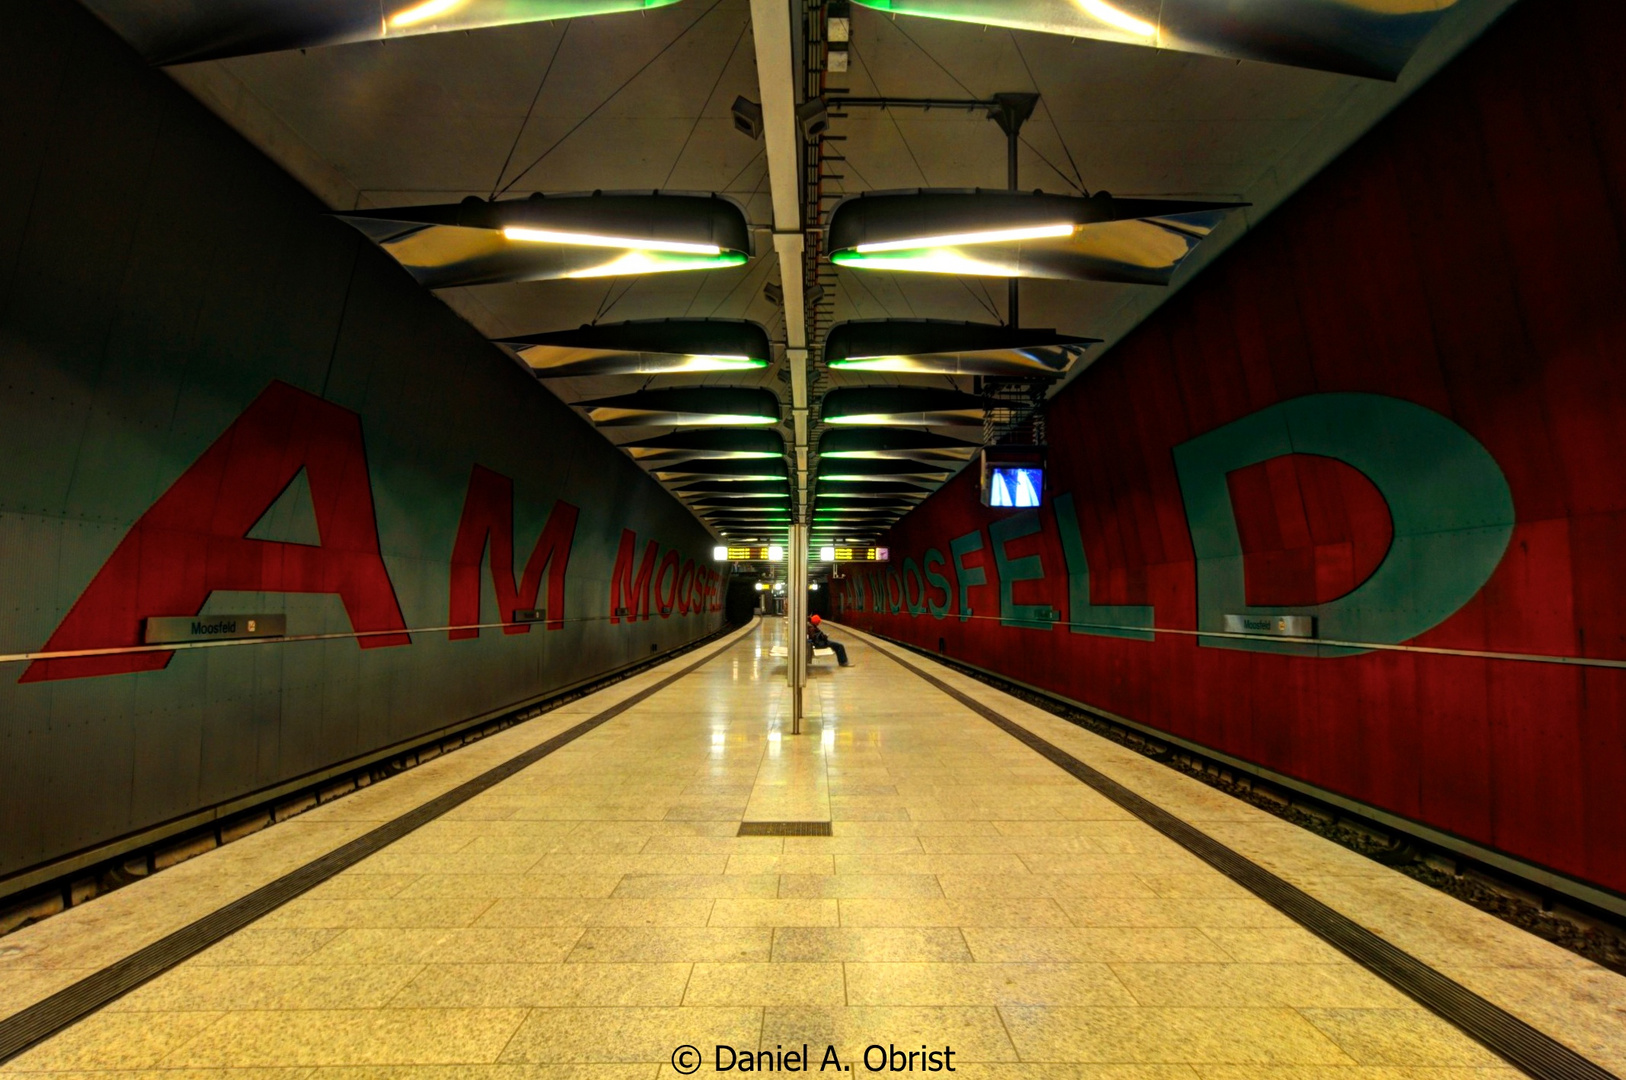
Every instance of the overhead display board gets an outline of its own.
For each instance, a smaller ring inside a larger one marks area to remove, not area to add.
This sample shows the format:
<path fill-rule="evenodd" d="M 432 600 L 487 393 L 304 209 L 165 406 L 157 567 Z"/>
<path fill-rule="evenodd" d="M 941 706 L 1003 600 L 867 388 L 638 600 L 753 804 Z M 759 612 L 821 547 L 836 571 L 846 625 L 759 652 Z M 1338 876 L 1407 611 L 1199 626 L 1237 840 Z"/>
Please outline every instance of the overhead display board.
<path fill-rule="evenodd" d="M 824 546 L 819 549 L 819 562 L 889 562 L 889 550 L 885 547 Z"/>
<path fill-rule="evenodd" d="M 779 545 L 732 545 L 725 547 L 718 546 L 714 551 L 714 557 L 717 561 L 740 562 L 777 562 L 784 561 L 784 548 Z"/>

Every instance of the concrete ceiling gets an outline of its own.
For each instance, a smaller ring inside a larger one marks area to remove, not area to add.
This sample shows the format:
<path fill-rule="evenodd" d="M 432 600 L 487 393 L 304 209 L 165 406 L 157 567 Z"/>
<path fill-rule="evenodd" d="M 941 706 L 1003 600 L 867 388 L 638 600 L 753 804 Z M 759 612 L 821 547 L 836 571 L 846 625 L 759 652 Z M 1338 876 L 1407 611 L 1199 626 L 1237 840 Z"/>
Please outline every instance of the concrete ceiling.
<path fill-rule="evenodd" d="M 741 201 L 753 226 L 772 227 L 764 146 L 735 130 L 729 108 L 737 95 L 760 101 L 748 0 L 687 0 L 644 12 L 274 53 L 169 68 L 173 76 L 335 209 L 450 202 L 475 194 L 651 189 L 723 192 Z M 1032 280 L 1023 284 L 1023 324 L 1106 339 L 1094 359 L 1487 27 L 1513 0 L 1460 0 L 1394 85 L 1300 69 L 879 13 L 854 6 L 852 70 L 825 83 L 856 95 L 982 97 L 1004 91 L 1038 90 L 1042 103 L 1023 131 L 1020 186 L 1056 192 L 1109 190 L 1115 194 L 1246 200 L 1253 205 L 1197 250 L 1170 289 Z M 784 341 L 783 319 L 762 288 L 780 275 L 766 231 L 750 264 L 737 269 L 579 282 L 535 282 L 443 290 L 440 297 L 488 337 L 572 328 L 584 322 L 691 315 L 753 319 Z M 837 192 L 917 187 L 1005 186 L 1004 138 L 980 113 L 864 109 L 831 121 Z M 840 271 L 835 319 L 899 316 L 994 321 L 1003 308 L 1003 281 Z M 568 402 L 696 378 L 550 380 L 546 385 Z M 761 373 L 706 376 L 709 383 L 784 387 L 782 364 Z M 617 443 L 660 433 L 645 427 L 605 431 Z"/>

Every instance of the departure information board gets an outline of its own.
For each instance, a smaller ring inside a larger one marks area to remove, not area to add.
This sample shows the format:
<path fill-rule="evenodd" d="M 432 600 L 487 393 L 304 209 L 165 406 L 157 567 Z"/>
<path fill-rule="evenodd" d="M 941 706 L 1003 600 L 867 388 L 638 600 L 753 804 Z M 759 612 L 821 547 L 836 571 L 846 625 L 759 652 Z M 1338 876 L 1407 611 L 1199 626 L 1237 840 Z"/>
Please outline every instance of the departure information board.
<path fill-rule="evenodd" d="M 846 562 L 889 562 L 889 550 L 884 547 L 865 547 L 835 546 L 827 549 L 821 549 L 821 554 L 829 552 L 831 556 L 823 561 Z"/>
<path fill-rule="evenodd" d="M 729 545 L 724 553 L 720 548 L 720 553 L 726 561 L 735 562 L 768 561 L 773 562 L 783 561 L 784 551 L 780 545 Z"/>

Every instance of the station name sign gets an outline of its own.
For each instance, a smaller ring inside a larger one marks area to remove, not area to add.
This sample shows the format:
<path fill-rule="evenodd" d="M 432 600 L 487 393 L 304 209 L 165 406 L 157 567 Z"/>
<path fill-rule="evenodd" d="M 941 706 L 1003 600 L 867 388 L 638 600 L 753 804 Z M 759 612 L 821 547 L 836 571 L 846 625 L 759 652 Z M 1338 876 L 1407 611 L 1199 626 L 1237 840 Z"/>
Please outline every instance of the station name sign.
<path fill-rule="evenodd" d="M 281 637 L 286 636 L 286 616 L 281 614 L 236 615 L 210 615 L 171 617 L 149 617 L 145 620 L 144 639 L 145 644 L 169 644 L 215 640 Z"/>
<path fill-rule="evenodd" d="M 1224 632 L 1229 633 L 1263 635 L 1296 638 L 1312 638 L 1316 636 L 1314 617 L 1298 615 L 1236 614 L 1226 614 L 1224 618 Z"/>

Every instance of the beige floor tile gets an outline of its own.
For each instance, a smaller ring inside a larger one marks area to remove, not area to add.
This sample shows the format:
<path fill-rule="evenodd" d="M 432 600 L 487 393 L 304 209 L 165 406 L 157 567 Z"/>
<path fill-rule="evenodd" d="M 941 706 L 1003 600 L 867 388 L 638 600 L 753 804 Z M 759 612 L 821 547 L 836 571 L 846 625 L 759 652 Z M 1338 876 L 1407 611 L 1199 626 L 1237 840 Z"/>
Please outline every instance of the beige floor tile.
<path fill-rule="evenodd" d="M 498 901 L 480 917 L 478 925 L 484 927 L 573 926 L 706 926 L 714 901 L 706 898 L 613 898 L 583 901 L 518 899 Z"/>
<path fill-rule="evenodd" d="M 502 875 L 447 874 L 429 874 L 420 876 L 396 895 L 406 898 L 435 898 L 468 897 L 496 899 L 512 898 L 563 899 L 597 898 L 608 897 L 615 891 L 622 878 L 618 875 L 558 875 L 517 873 Z"/>
<path fill-rule="evenodd" d="M 304 895 L 317 899 L 331 899 L 357 897 L 385 898 L 399 895 L 424 875 L 416 873 L 380 873 L 358 872 L 359 868 L 337 875 L 312 889 Z"/>
<path fill-rule="evenodd" d="M 1273 1064 L 1348 1064 L 1351 1060 L 1332 1039 L 1292 1009 L 1107 1008 L 1091 1009 L 1031 1007 L 1007 1007 L 1000 1009 L 1012 1039 L 1024 1060 L 1097 1062 Z"/>
<path fill-rule="evenodd" d="M 376 1009 L 366 1010 L 233 1012 L 225 1015 L 203 1033 L 167 1056 L 163 1064 L 184 1067 L 209 1066 L 263 1067 L 300 1064 L 337 1065 L 440 1064 L 495 1061 L 527 1015 L 521 1009 Z"/>
<path fill-rule="evenodd" d="M 834 898 L 839 899 L 872 898 L 903 899 L 942 898 L 943 894 L 936 876 L 932 875 L 785 875 L 778 878 L 778 895 L 782 898 Z"/>
<path fill-rule="evenodd" d="M 310 1072 L 308 1080 L 650 1080 L 657 1075 L 656 1067 L 646 1063 L 614 1065 L 606 1063 L 550 1065 L 499 1064 L 466 1064 L 451 1066 L 356 1066 L 324 1067 Z M 261 1080 L 255 1075 L 222 1077 L 218 1080 Z M 171 1077 L 167 1074 L 152 1080 L 186 1080 L 185 1076 Z"/>
<path fill-rule="evenodd" d="M 946 873 L 938 876 L 945 895 L 953 899 L 1048 897 L 1063 899 L 1077 899 L 1098 897 L 1115 899 L 1134 898 L 1157 899 L 1157 893 L 1134 874 L 1076 875 L 994 874 L 968 874 Z"/>
<path fill-rule="evenodd" d="M 324 1009 L 367 1008 L 384 1006 L 421 971 L 418 965 L 335 965 L 211 966 L 185 964 L 134 990 L 108 1007 L 109 1011 L 170 1012 L 223 1010 Z"/>
<path fill-rule="evenodd" d="M 656 1006 L 681 1004 L 691 968 L 688 963 L 565 963 L 543 964 L 509 963 L 497 964 L 453 963 L 433 965 L 423 970 L 390 1001 L 391 1008 L 503 1008 L 581 1006 Z"/>
<path fill-rule="evenodd" d="M 683 1005 L 726 1006 L 846 1005 L 842 965 L 838 963 L 696 963 L 683 998 Z"/>
<path fill-rule="evenodd" d="M 130 1069 L 97 1069 L 58 1071 L 13 1071 L 0 1069 L 0 1074 L 11 1080 L 34 1078 L 41 1080 L 310 1080 L 316 1068 L 307 1066 L 294 1067 L 253 1069 L 254 1070 L 205 1068 L 197 1069 L 144 1068 Z"/>
<path fill-rule="evenodd" d="M 1105 964 L 1079 964 L 879 963 L 852 962 L 845 964 L 848 1002 L 853 1005 L 954 1006 L 977 1005 L 1056 1005 L 1079 1006 L 1112 1005 L 1130 1006 L 1137 1002 Z"/>
<path fill-rule="evenodd" d="M 705 875 L 652 874 L 648 875 L 625 875 L 613 893 L 618 898 L 721 898 L 725 897 L 772 898 L 779 894 L 780 880 L 777 875 L 745 875 L 725 874 Z"/>
<path fill-rule="evenodd" d="M 1012 854 L 982 854 L 960 855 L 947 854 L 889 855 L 838 854 L 834 855 L 836 872 L 843 874 L 942 874 L 1023 875 L 1029 872 L 1021 858 Z"/>
<path fill-rule="evenodd" d="M 344 932 L 337 928 L 276 930 L 250 925 L 249 929 L 239 930 L 222 942 L 207 948 L 187 962 L 191 965 L 295 965 Z"/>
<path fill-rule="evenodd" d="M 891 899 L 844 899 L 840 901 L 841 926 L 1063 927 L 1070 924 L 1062 910 L 1050 899 L 971 899 L 967 900 L 895 898 Z"/>
<path fill-rule="evenodd" d="M 383 899 L 348 898 L 320 899 L 305 897 L 293 901 L 264 917 L 257 925 L 262 928 L 381 928 L 402 929 L 469 926 L 492 905 L 493 901 L 484 897 L 411 899 L 394 897 Z"/>
<path fill-rule="evenodd" d="M 1121 963 L 1137 962 L 1224 963 L 1234 959 L 1201 931 L 1193 928 L 1132 928 L 1110 927 L 1032 928 L 967 927 L 963 931 L 970 950 L 979 962 L 1088 962 Z"/>
<path fill-rule="evenodd" d="M 766 927 L 590 927 L 583 932 L 568 956 L 568 962 L 732 962 L 765 961 L 769 960 L 774 931 Z"/>
<path fill-rule="evenodd" d="M 91 1016 L 8 1062 L 0 1072 L 95 1070 L 139 1069 L 153 1067 L 177 1048 L 189 1042 L 221 1019 L 220 1012 L 189 1012 L 149 1013 L 104 1011 Z"/>
<path fill-rule="evenodd" d="M 1363 1064 L 1416 1066 L 1427 1065 L 1503 1066 L 1505 1062 L 1450 1024 L 1419 1009 L 1369 1009 L 1302 1009 L 1302 1015 L 1337 1043 L 1350 1058 Z"/>
<path fill-rule="evenodd" d="M 346 932 L 311 957 L 312 963 L 450 963 L 557 962 L 563 960 L 583 931 L 578 927 L 506 928 L 497 929 L 476 927 L 431 931 L 387 931 L 365 930 Z"/>
<path fill-rule="evenodd" d="M 1114 964 L 1111 969 L 1140 1004 L 1152 1006 L 1249 1007 L 1282 1006 L 1301 1008 L 1373 1008 L 1414 1009 L 1420 1007 L 1381 979 L 1351 962 L 1326 964 Z"/>
<path fill-rule="evenodd" d="M 972 956 L 961 931 L 956 928 L 863 928 L 831 927 L 780 927 L 773 931 L 772 958 L 775 962 L 834 962 L 839 961 L 926 962 L 970 961 Z"/>
<path fill-rule="evenodd" d="M 1149 897 L 1149 895 L 1131 897 L 1056 895 L 1056 902 L 1074 924 L 1082 926 L 1198 927 L 1293 928 L 1292 921 L 1264 902 L 1251 897 L 1242 899 L 1173 900 Z"/>
<path fill-rule="evenodd" d="M 721 927 L 735 926 L 752 927 L 801 927 L 836 926 L 840 924 L 838 901 L 833 899 L 729 899 L 716 900 L 710 916 L 710 925 Z"/>
<path fill-rule="evenodd" d="M 728 857 L 725 873 L 730 874 L 759 875 L 827 875 L 835 873 L 835 856 L 827 853 L 813 852 L 800 852 L 791 854 L 751 853 L 736 853 Z"/>
<path fill-rule="evenodd" d="M 534 1010 L 502 1052 L 503 1062 L 667 1062 L 676 1048 L 687 1043 L 708 1050 L 719 1043 L 755 1047 L 762 1028 L 762 1008 L 686 1007 L 678 1008 L 554 1008 Z"/>
<path fill-rule="evenodd" d="M 550 875 L 647 874 L 675 874 L 700 875 L 724 873 L 731 856 L 722 853 L 656 854 L 622 854 L 596 855 L 577 853 L 545 855 L 530 868 L 531 873 Z"/>
<path fill-rule="evenodd" d="M 1308 931 L 1298 927 L 1226 927 L 1206 927 L 1203 932 L 1237 961 L 1243 963 L 1283 963 L 1324 964 L 1345 962 L 1343 954 Z"/>
<path fill-rule="evenodd" d="M 762 1027 L 761 1046 L 789 1045 L 832 1046 L 856 1074 L 863 1075 L 863 1058 L 866 1048 L 879 1044 L 917 1052 L 924 1046 L 933 1051 L 955 1050 L 952 1063 L 983 1061 L 1015 1061 L 1019 1059 L 996 1009 L 984 1007 L 905 1007 L 867 1006 L 839 1008 L 801 1007 L 770 1007 L 765 1010 Z"/>

